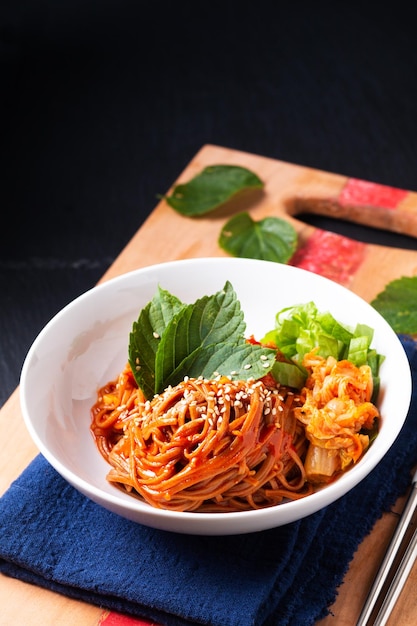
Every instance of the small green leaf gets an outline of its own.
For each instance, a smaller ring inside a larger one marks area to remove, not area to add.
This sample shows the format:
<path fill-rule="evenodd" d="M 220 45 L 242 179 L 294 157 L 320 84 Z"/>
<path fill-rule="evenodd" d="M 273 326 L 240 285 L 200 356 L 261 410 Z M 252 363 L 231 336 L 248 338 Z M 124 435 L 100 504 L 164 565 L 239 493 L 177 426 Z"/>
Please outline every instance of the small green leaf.
<path fill-rule="evenodd" d="M 228 201 L 233 196 L 239 192 L 249 188 L 263 188 L 263 183 L 256 174 L 245 168 L 239 166 L 223 165 L 213 165 L 206 168 L 187 183 L 175 186 L 171 196 L 163 196 L 169 205 L 184 216 L 192 217 L 202 215 L 211 211 Z"/>
<path fill-rule="evenodd" d="M 154 393 L 155 381 L 155 356 L 159 346 L 160 340 L 164 333 L 167 325 L 176 314 L 185 306 L 178 298 L 160 287 L 154 297 L 142 310 L 137 321 L 133 323 L 132 331 L 129 336 L 129 363 L 136 380 L 139 386 L 147 397 L 151 397 Z"/>
<path fill-rule="evenodd" d="M 384 318 L 391 326 L 395 332 L 412 335 L 417 335 L 417 276 L 412 277 L 402 277 L 390 282 L 385 288 L 371 303 L 371 304 Z"/>
<path fill-rule="evenodd" d="M 219 375 L 223 375 L 235 380 L 259 379 L 266 375 L 272 368 L 275 362 L 276 351 L 272 349 L 250 344 L 243 339 L 235 344 L 226 342 L 198 348 L 179 364 L 178 368 L 167 378 L 166 384 L 175 385 L 186 376 L 195 377 L 203 376 L 205 378 L 211 379 Z"/>
<path fill-rule="evenodd" d="M 282 263 L 287 263 L 295 252 L 297 245 L 297 234 L 293 226 L 288 222 L 282 219 L 274 217 L 267 217 L 257 222 L 253 220 L 247 212 L 242 212 L 230 219 L 223 227 L 219 239 L 219 246 L 233 256 L 271 261 Z"/>
<path fill-rule="evenodd" d="M 307 378 L 307 372 L 303 367 L 296 364 L 277 360 L 273 365 L 272 374 L 276 381 L 279 381 L 280 384 L 299 389 L 303 387 Z"/>
<path fill-rule="evenodd" d="M 271 370 L 275 361 L 276 350 L 247 342 L 244 335 L 246 327 L 240 303 L 230 282 L 226 281 L 224 288 L 212 296 L 204 296 L 192 304 L 185 304 L 165 290 L 159 287 L 153 299 L 142 310 L 132 328 L 129 339 L 129 362 L 138 385 L 148 399 L 161 392 L 169 385 L 175 386 L 186 376 L 212 378 L 218 374 L 244 380 L 251 378 L 260 379 Z"/>
<path fill-rule="evenodd" d="M 215 344 L 226 342 L 233 344 L 242 339 L 246 327 L 240 305 L 232 285 L 227 281 L 223 290 L 211 296 L 204 296 L 193 304 L 184 306 L 171 320 L 161 338 L 155 358 L 155 393 L 160 393 L 166 386 L 168 379 L 172 381 L 172 373 L 177 371 L 182 363 L 197 350 Z M 189 372 L 184 372 L 189 376 Z M 178 379 L 176 384 L 182 379 Z"/>

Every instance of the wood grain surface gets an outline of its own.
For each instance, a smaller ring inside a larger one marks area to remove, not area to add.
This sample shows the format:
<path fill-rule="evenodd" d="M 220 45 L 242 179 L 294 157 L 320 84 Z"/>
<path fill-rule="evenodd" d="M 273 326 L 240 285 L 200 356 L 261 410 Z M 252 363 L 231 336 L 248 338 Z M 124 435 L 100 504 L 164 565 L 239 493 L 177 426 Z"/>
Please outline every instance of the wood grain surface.
<path fill-rule="evenodd" d="M 316 228 L 297 219 L 297 214 L 307 211 L 330 215 L 417 236 L 417 194 L 376 185 L 363 181 L 352 181 L 341 175 L 311 169 L 217 146 L 206 145 L 197 154 L 175 182 L 186 182 L 208 165 L 221 164 L 241 165 L 254 171 L 264 181 L 264 190 L 237 195 L 232 202 L 208 215 L 197 218 L 186 218 L 178 214 L 162 200 L 102 278 L 102 282 L 129 271 L 152 264 L 179 259 L 227 255 L 218 245 L 220 230 L 227 219 L 239 211 L 248 211 L 255 220 L 270 216 L 283 217 L 293 224 L 298 234 L 300 252 L 297 257 L 300 265 L 307 266 L 312 261 L 309 252 L 326 249 L 335 255 L 329 262 L 326 256 L 320 268 L 325 275 L 331 265 L 334 278 L 369 302 L 391 281 L 399 277 L 417 275 L 417 242 L 415 251 L 350 241 L 342 236 L 318 232 Z M 117 615 L 110 616 L 100 609 L 4 576 L 0 576 L 0 626 L 19 624 L 50 626 L 115 624 Z M 352 626 L 356 621 L 386 547 L 394 530 L 405 499 L 400 498 L 392 512 L 383 516 L 359 548 L 342 585 L 331 615 L 320 622 L 320 626 Z M 0 458 L 0 494 L 4 492 L 38 452 L 26 431 L 21 414 L 18 388 L 0 411 L 0 428 L 9 444 L 5 453 Z M 414 626 L 417 622 L 417 566 L 413 571 L 388 623 L 389 626 Z M 344 249 L 346 253 L 338 259 L 336 252 Z"/>

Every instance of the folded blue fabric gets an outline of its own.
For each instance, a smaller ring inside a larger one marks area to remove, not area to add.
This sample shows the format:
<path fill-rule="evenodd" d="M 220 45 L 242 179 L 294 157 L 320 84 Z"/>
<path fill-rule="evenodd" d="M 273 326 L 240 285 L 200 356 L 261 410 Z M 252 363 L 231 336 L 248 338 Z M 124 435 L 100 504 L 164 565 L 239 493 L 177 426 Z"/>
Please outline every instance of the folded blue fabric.
<path fill-rule="evenodd" d="M 278 528 L 258 533 L 223 537 L 187 536 L 151 529 L 124 519 L 101 508 L 76 491 L 39 455 L 12 485 L 0 501 L 0 572 L 112 610 L 151 619 L 167 626 L 189 626 L 194 623 L 215 626 L 308 626 L 327 615 L 356 549 L 378 518 L 394 504 L 398 496 L 404 493 L 410 481 L 410 472 L 417 459 L 417 344 L 409 338 L 401 337 L 412 368 L 413 380 L 413 396 L 410 411 L 399 438 L 386 456 L 366 479 L 340 500 L 303 520 Z"/>

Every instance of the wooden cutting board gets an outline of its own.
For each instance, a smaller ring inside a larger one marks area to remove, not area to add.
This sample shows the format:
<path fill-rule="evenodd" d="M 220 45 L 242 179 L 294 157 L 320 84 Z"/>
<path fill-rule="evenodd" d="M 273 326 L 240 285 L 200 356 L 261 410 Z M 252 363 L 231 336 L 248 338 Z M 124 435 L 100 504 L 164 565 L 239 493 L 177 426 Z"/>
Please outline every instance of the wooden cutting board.
<path fill-rule="evenodd" d="M 282 217 L 293 224 L 298 234 L 298 249 L 291 263 L 334 279 L 370 302 L 394 278 L 417 275 L 417 193 L 381 185 L 213 145 L 206 145 L 199 151 L 179 177 L 175 184 L 187 182 L 209 165 L 227 164 L 247 167 L 259 176 L 265 185 L 263 190 L 246 191 L 236 196 L 229 203 L 207 215 L 196 218 L 183 217 L 162 200 L 130 243 L 126 252 L 120 256 L 102 279 L 107 279 L 125 271 L 154 263 L 192 257 L 228 256 L 217 244 L 221 229 L 227 219 L 241 211 L 248 211 L 255 221 L 270 216 Z M 415 251 L 366 243 L 308 225 L 296 217 L 303 213 L 314 213 L 407 235 L 416 239 Z"/>
<path fill-rule="evenodd" d="M 121 273 L 153 263 L 188 258 L 208 256 L 227 256 L 218 245 L 218 238 L 224 222 L 239 211 L 248 211 L 255 221 L 270 216 L 282 217 L 293 224 L 298 233 L 299 247 L 291 263 L 335 280 L 355 292 L 369 302 L 391 281 L 400 277 L 417 275 L 417 193 L 390 187 L 213 145 L 206 145 L 195 156 L 173 185 L 187 182 L 206 166 L 223 164 L 238 165 L 248 168 L 259 176 L 264 183 L 264 190 L 242 194 L 223 207 L 206 216 L 195 218 L 186 218 L 174 211 L 165 201 L 161 201 L 122 253 L 102 279 L 107 280 Z M 384 515 L 362 543 L 351 564 L 330 615 L 316 626 L 350 626 L 356 622 L 403 508 L 405 499 L 401 497 L 390 513 Z M 405 249 L 365 243 L 308 225 L 296 217 L 303 213 L 313 213 L 407 235 L 416 239 L 415 249 Z M 399 623 L 408 626 L 417 624 L 417 567 L 416 563 L 386 626 L 394 626 Z M 112 626 L 121 617 L 114 613 L 103 617 L 102 626 Z M 138 621 L 138 626 L 144 626 L 143 622 Z"/>
<path fill-rule="evenodd" d="M 299 236 L 299 246 L 292 263 L 330 277 L 370 301 L 392 280 L 400 277 L 417 275 L 417 239 L 415 249 L 408 250 L 368 244 L 310 226 L 296 218 L 300 213 L 317 212 L 417 237 L 417 193 L 396 189 L 225 148 L 206 144 L 197 154 L 175 182 L 187 182 L 208 165 L 226 164 L 246 166 L 264 181 L 264 190 L 241 194 L 224 207 L 206 216 L 195 218 L 183 217 L 161 201 L 102 278 L 103 281 L 137 268 L 160 262 L 208 256 L 227 256 L 217 244 L 221 229 L 227 219 L 239 211 L 248 211 L 255 221 L 270 216 L 283 217 L 293 224 Z M 112 613 L 11 578 L 0 577 L 1 624 L 57 624 L 69 626 L 74 623 L 107 626 L 146 626 L 147 622 Z M 330 615 L 320 622 L 320 626 L 350 626 L 355 623 L 404 504 L 404 498 L 400 498 L 391 512 L 381 518 L 355 555 Z M 0 493 L 4 492 L 38 452 L 24 425 L 17 390 L 0 411 L 0 427 L 8 445 L 0 460 Z M 387 625 L 414 626 L 417 622 L 417 568 L 416 564 Z M 168 191 L 155 189 L 155 196 Z"/>

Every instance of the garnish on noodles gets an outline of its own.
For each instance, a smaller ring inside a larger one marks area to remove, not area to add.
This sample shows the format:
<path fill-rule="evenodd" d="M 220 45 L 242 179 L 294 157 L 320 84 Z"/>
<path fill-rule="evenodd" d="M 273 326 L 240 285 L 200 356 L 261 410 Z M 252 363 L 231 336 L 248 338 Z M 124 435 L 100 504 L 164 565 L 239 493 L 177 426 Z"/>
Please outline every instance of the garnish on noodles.
<path fill-rule="evenodd" d="M 212 296 L 205 296 L 189 306 L 160 288 L 133 325 L 130 336 L 128 361 L 118 377 L 98 390 L 97 400 L 91 410 L 91 430 L 99 451 L 111 467 L 107 477 L 110 482 L 157 508 L 180 511 L 223 512 L 257 509 L 304 497 L 321 485 L 334 480 L 362 457 L 378 432 L 380 416 L 374 401 L 382 357 L 371 348 L 372 330 L 362 324 L 352 331 L 341 325 L 328 313 L 320 314 L 313 303 L 287 308 L 276 315 L 276 325 L 261 341 L 245 336 L 246 328 L 239 302 L 231 284 L 226 281 L 225 288 Z"/>

